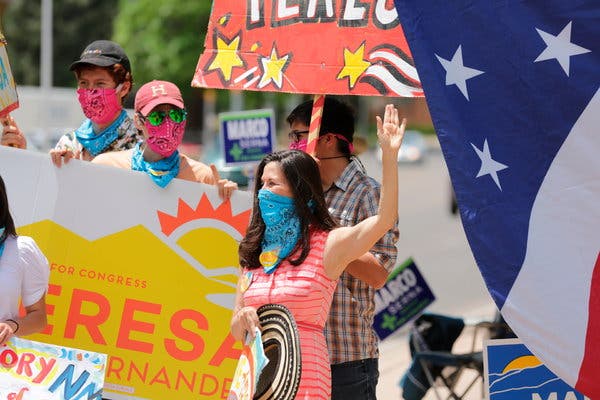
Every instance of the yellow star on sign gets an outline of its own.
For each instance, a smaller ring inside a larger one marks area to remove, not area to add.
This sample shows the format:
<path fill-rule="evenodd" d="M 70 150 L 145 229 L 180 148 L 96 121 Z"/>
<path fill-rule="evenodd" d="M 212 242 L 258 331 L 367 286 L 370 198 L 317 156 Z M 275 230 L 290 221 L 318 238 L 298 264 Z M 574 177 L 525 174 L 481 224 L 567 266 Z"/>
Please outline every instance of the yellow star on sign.
<path fill-rule="evenodd" d="M 283 75 L 289 60 L 289 55 L 286 55 L 280 58 L 278 57 L 276 48 L 274 44 L 271 52 L 270 57 L 262 57 L 261 59 L 263 74 L 257 88 L 262 88 L 272 81 L 280 90 L 282 86 Z"/>
<path fill-rule="evenodd" d="M 226 82 L 230 81 L 232 74 L 232 69 L 235 67 L 243 67 L 244 63 L 238 54 L 240 39 L 239 35 L 235 37 L 228 43 L 226 37 L 222 37 L 216 33 L 216 43 L 215 47 L 216 51 L 213 59 L 206 71 L 218 70 L 221 74 Z"/>
<path fill-rule="evenodd" d="M 363 59 L 364 57 L 365 44 L 364 41 L 354 53 L 347 48 L 344 49 L 344 66 L 337 76 L 337 79 L 341 79 L 345 77 L 349 77 L 350 88 L 354 87 L 357 81 L 363 73 L 371 64 L 367 61 Z"/>

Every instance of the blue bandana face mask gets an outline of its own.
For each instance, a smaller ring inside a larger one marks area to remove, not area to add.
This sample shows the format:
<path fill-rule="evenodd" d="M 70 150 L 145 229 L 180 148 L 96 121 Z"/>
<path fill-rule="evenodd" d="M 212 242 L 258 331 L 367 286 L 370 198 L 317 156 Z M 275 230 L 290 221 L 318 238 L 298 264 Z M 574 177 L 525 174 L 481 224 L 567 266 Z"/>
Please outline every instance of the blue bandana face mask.
<path fill-rule="evenodd" d="M 133 151 L 131 164 L 132 170 L 145 172 L 157 185 L 164 188 L 179 174 L 180 160 L 179 152 L 176 151 L 168 157 L 167 157 L 155 162 L 148 162 L 143 157 L 143 153 L 140 147 L 140 143 L 138 143 Z"/>
<path fill-rule="evenodd" d="M 258 193 L 259 206 L 262 218 L 266 226 L 264 237 L 262 243 L 262 252 L 259 259 L 266 273 L 268 274 L 272 273 L 282 260 L 289 256 L 295 247 L 299 239 L 301 231 L 300 221 L 297 213 L 293 198 L 283 196 L 261 188 Z"/>
<path fill-rule="evenodd" d="M 117 119 L 109 126 L 101 132 L 97 134 L 93 131 L 92 121 L 90 119 L 86 119 L 80 127 L 75 132 L 76 138 L 87 151 L 94 156 L 96 156 L 101 153 L 113 143 L 118 137 L 118 128 L 127 116 L 127 112 L 123 110 Z"/>
<path fill-rule="evenodd" d="M 4 250 L 5 242 L 7 235 L 5 231 L 5 227 L 1 227 L 0 230 L 0 258 L 2 255 Z"/>

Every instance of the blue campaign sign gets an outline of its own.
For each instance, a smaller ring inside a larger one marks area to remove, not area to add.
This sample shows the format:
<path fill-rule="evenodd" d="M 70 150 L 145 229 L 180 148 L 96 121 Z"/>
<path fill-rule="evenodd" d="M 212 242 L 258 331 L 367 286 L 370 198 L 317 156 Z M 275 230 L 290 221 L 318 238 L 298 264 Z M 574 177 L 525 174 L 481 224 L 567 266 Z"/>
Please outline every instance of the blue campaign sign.
<path fill-rule="evenodd" d="M 373 326 L 380 339 L 382 340 L 396 331 L 408 322 L 415 318 L 428 306 L 436 299 L 411 257 L 402 264 L 397 267 L 390 275 L 384 287 L 376 291 L 375 298 L 375 314 Z"/>
<path fill-rule="evenodd" d="M 484 343 L 484 363 L 487 399 L 492 400 L 589 400 L 589 398 L 580 393 L 567 384 L 553 373 L 536 357 L 526 347 L 519 339 L 502 339 L 498 340 L 489 340 Z"/>
<path fill-rule="evenodd" d="M 248 110 L 247 111 L 220 113 L 218 117 L 223 154 L 224 154 L 225 165 L 239 165 L 259 162 L 266 154 L 273 152 L 275 145 L 274 113 L 272 109 Z"/>

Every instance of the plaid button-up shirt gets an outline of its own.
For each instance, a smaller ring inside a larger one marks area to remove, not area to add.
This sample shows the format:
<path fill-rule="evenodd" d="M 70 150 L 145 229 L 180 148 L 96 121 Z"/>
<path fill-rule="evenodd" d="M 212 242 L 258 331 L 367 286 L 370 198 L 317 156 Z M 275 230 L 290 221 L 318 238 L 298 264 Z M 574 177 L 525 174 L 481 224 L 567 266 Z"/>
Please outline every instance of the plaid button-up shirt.
<path fill-rule="evenodd" d="M 341 276 L 337 286 L 325 331 L 330 357 L 331 364 L 337 364 L 346 362 L 378 357 L 378 339 L 373 328 L 374 308 L 374 289 L 345 271 Z M 380 194 L 380 185 L 372 178 L 367 176 L 363 167 L 357 159 L 352 160 L 337 180 L 324 194 L 331 216 L 342 226 L 352 226 L 373 215 L 377 214 Z M 377 242 L 371 251 L 389 273 L 395 265 L 397 253 L 396 244 L 398 237 L 397 225 Z"/>

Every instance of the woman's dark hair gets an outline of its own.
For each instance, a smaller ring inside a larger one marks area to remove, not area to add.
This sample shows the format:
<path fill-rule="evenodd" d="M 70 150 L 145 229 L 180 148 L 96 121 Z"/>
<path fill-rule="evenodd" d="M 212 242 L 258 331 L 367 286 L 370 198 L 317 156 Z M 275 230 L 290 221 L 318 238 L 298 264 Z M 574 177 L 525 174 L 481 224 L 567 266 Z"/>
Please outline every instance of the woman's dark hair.
<path fill-rule="evenodd" d="M 239 250 L 240 266 L 251 269 L 260 267 L 259 257 L 262 250 L 261 246 L 265 230 L 265 225 L 260 212 L 258 197 L 258 192 L 262 186 L 262 177 L 266 164 L 273 162 L 278 162 L 291 189 L 297 213 L 300 219 L 301 233 L 298 243 L 292 254 L 299 248 L 303 249 L 296 259 L 288 261 L 293 265 L 298 265 L 304 262 L 310 251 L 310 239 L 309 228 L 313 227 L 322 230 L 329 231 L 337 226 L 328 211 L 325 201 L 318 167 L 314 159 L 306 153 L 295 150 L 285 150 L 272 153 L 264 157 L 257 168 L 254 192 L 254 200 L 251 221 L 245 236 L 240 243 Z M 312 199 L 313 207 L 308 205 Z"/>
<path fill-rule="evenodd" d="M 8 198 L 7 196 L 5 184 L 1 176 L 0 177 L 0 227 L 5 227 L 5 233 L 8 235 L 17 236 L 16 231 L 13 219 L 9 211 Z"/>

